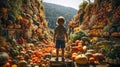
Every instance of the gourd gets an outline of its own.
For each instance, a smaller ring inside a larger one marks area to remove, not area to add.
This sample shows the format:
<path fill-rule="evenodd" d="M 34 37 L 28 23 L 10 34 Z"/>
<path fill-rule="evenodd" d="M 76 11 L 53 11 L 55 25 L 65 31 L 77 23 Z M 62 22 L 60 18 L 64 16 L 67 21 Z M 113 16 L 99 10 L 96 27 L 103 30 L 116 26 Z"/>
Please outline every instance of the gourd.
<path fill-rule="evenodd" d="M 5 52 L 0 52 L 0 64 L 3 64 L 4 65 L 8 60 L 9 59 L 9 55 Z"/>
<path fill-rule="evenodd" d="M 79 51 L 83 51 L 83 46 L 82 45 L 78 45 L 77 48 Z"/>
<path fill-rule="evenodd" d="M 44 57 L 44 58 L 48 58 L 51 59 L 52 55 L 50 53 L 46 53 Z"/>
<path fill-rule="evenodd" d="M 18 62 L 18 67 L 27 67 L 27 62 L 24 60 Z"/>
<path fill-rule="evenodd" d="M 103 62 L 101 61 L 105 60 L 104 55 L 101 53 L 96 53 L 92 55 L 94 56 L 93 57 L 100 62 Z"/>
<path fill-rule="evenodd" d="M 94 57 L 90 57 L 89 60 L 90 63 L 94 63 L 95 62 L 95 58 Z"/>
<path fill-rule="evenodd" d="M 79 55 L 75 58 L 75 62 L 79 64 L 87 64 L 88 63 L 88 59 L 86 55 L 85 57 L 85 54 L 81 54 Z"/>
<path fill-rule="evenodd" d="M 77 53 L 73 53 L 72 56 L 72 60 L 74 61 L 78 55 Z"/>

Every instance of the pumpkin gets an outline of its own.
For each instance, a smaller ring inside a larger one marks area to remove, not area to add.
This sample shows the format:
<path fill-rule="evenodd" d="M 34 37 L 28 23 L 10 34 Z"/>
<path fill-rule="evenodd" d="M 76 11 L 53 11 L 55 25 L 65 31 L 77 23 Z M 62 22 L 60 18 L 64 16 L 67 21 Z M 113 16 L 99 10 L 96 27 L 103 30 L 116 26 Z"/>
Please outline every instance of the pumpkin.
<path fill-rule="evenodd" d="M 73 50 L 71 51 L 78 51 L 78 46 L 74 46 L 70 48 Z"/>
<path fill-rule="evenodd" d="M 76 60 L 74 59 L 79 55 L 77 53 L 73 53 L 72 56 L 72 60 Z"/>
<path fill-rule="evenodd" d="M 95 59 L 94 57 L 90 57 L 89 60 L 90 63 L 94 63 Z"/>
<path fill-rule="evenodd" d="M 104 55 L 101 53 L 97 53 L 93 54 L 93 57 L 100 62 L 104 60 L 105 60 Z"/>
<path fill-rule="evenodd" d="M 78 45 L 77 48 L 79 51 L 83 51 L 83 46 L 82 45 Z"/>
<path fill-rule="evenodd" d="M 80 43 L 81 41 L 80 40 L 76 40 L 75 43 L 76 44 Z"/>
<path fill-rule="evenodd" d="M 10 63 L 8 61 L 5 65 L 5 67 L 10 67 Z"/>
<path fill-rule="evenodd" d="M 74 43 L 72 43 L 71 46 L 78 46 L 78 44 Z"/>
<path fill-rule="evenodd" d="M 87 50 L 88 53 L 94 54 L 96 52 L 92 49 Z"/>
<path fill-rule="evenodd" d="M 27 62 L 24 60 L 18 62 L 18 67 L 27 67 Z"/>
<path fill-rule="evenodd" d="M 87 46 L 83 46 L 83 50 L 86 51 L 87 50 Z"/>
<path fill-rule="evenodd" d="M 3 63 L 3 65 L 8 61 L 9 57 L 9 55 L 5 52 L 0 52 L 0 64 L 2 65 Z"/>
<path fill-rule="evenodd" d="M 1 8 L 2 13 L 7 13 L 8 12 L 8 8 L 3 8 L 5 7 Z"/>
<path fill-rule="evenodd" d="M 10 67 L 18 67 L 16 66 L 18 65 L 14 64 Z"/>
<path fill-rule="evenodd" d="M 103 32 L 103 36 L 109 36 L 111 34 L 108 32 Z"/>
<path fill-rule="evenodd" d="M 92 53 L 88 52 L 85 53 L 85 54 L 88 58 L 92 57 Z"/>
<path fill-rule="evenodd" d="M 86 55 L 85 57 L 85 54 L 81 54 L 77 56 L 76 55 L 75 61 L 76 63 L 81 64 L 87 64 L 88 63 L 88 59 Z"/>
<path fill-rule="evenodd" d="M 44 57 L 46 59 L 47 58 L 51 59 L 52 55 L 50 53 L 46 53 Z"/>
<path fill-rule="evenodd" d="M 70 51 L 71 50 L 71 46 L 70 45 L 66 45 L 65 49 L 66 51 Z"/>

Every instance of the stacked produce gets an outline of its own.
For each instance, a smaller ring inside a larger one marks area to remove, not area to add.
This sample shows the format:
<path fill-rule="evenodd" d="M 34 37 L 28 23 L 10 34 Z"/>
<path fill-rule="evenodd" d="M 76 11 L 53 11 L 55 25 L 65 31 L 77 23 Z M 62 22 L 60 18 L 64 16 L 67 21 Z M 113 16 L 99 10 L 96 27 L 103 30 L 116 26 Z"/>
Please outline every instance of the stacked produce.
<path fill-rule="evenodd" d="M 111 64 L 119 64 L 120 58 L 118 57 L 119 55 L 119 51 L 117 51 L 120 45 L 119 44 L 120 38 L 119 40 L 120 34 L 119 36 L 120 30 L 119 32 L 120 20 L 119 11 L 120 5 L 117 3 L 120 3 L 120 1 L 119 0 L 113 1 L 115 0 L 106 0 L 102 1 L 96 0 L 92 3 L 87 3 L 86 1 L 82 1 L 84 2 L 80 4 L 78 13 L 75 15 L 74 19 L 76 23 L 77 24 L 75 24 L 69 29 L 73 31 L 72 32 L 70 35 L 74 35 L 74 37 L 70 39 L 73 42 L 75 42 L 77 39 L 82 41 L 82 37 L 88 37 L 89 39 L 89 41 L 86 40 L 89 45 L 86 45 L 87 49 L 85 53 L 81 53 L 83 54 L 87 54 L 86 55 L 88 59 L 88 62 L 92 63 L 96 63 L 107 62 Z M 78 36 L 78 34 L 75 38 L 76 31 L 73 30 L 77 28 L 78 29 L 80 30 L 78 31 L 83 30 L 85 34 L 85 35 L 82 36 L 80 33 L 81 32 L 77 33 L 81 35 Z M 77 55 L 78 56 L 81 51 L 74 53 L 73 54 L 73 60 L 75 60 L 75 56 Z M 89 50 L 91 51 L 91 50 L 95 52 L 89 52 Z M 82 42 L 82 45 L 84 45 L 84 42 Z M 115 45 L 117 44 L 117 49 Z"/>
<path fill-rule="evenodd" d="M 17 66 L 20 67 L 27 67 L 27 65 L 33 66 L 37 66 L 36 65 L 41 67 L 42 65 L 43 64 L 44 64 L 43 66 L 49 64 L 50 58 L 44 58 L 47 53 L 51 53 L 55 48 L 54 49 L 54 45 L 51 41 L 52 39 L 51 34 L 48 29 L 46 19 L 45 21 L 44 6 L 42 0 L 7 0 L 4 0 L 0 1 L 0 52 L 6 52 L 8 53 L 10 57 L 8 62 L 6 62 L 7 67 Z"/>

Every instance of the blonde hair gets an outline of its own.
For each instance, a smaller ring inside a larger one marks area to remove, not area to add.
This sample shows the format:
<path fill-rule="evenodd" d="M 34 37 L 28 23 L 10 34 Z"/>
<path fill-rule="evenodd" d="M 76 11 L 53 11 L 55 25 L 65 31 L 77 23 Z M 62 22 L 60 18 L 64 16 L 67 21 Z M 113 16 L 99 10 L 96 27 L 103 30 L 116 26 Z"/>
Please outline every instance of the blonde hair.
<path fill-rule="evenodd" d="M 59 16 L 57 19 L 57 20 L 56 24 L 59 25 L 58 21 L 59 22 L 61 20 L 63 20 L 63 24 L 66 24 L 65 18 L 63 16 Z"/>

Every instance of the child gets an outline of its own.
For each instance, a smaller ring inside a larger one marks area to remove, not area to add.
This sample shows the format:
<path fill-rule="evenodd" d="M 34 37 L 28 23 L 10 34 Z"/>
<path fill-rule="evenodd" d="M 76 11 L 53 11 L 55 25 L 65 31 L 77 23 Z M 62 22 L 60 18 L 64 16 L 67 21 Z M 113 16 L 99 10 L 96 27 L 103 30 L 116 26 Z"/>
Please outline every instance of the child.
<path fill-rule="evenodd" d="M 61 16 L 59 17 L 58 17 L 57 21 L 57 25 L 59 25 L 55 28 L 54 33 L 54 43 L 56 43 L 55 48 L 56 48 L 56 52 L 57 58 L 56 56 L 56 61 L 58 61 L 59 50 L 61 47 L 62 53 L 62 61 L 66 60 L 64 58 L 64 54 L 65 42 L 65 38 L 66 36 L 66 41 L 68 41 L 68 36 L 66 28 L 64 26 L 65 22 L 65 18 Z"/>

